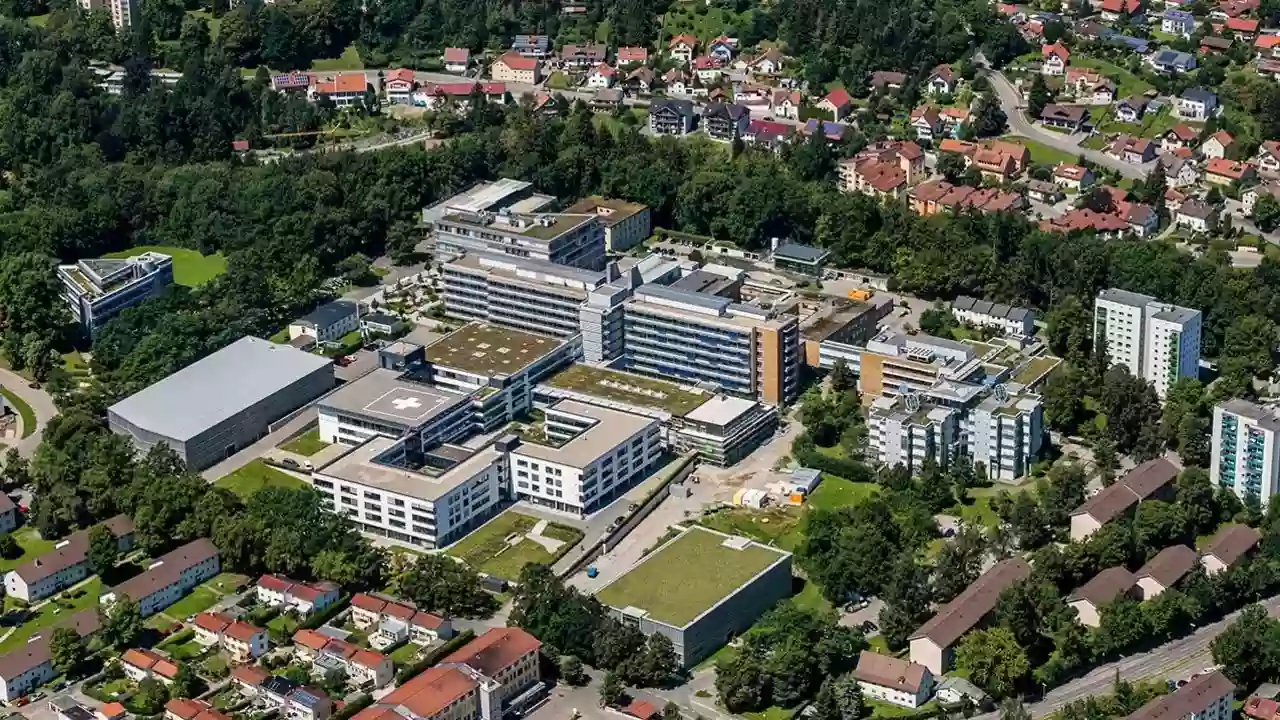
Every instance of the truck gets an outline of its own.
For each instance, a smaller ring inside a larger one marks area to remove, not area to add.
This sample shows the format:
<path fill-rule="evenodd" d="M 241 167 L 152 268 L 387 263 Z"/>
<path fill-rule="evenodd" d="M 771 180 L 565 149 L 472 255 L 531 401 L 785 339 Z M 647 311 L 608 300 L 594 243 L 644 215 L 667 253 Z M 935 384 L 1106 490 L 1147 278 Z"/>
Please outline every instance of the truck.
<path fill-rule="evenodd" d="M 856 289 L 848 291 L 847 295 L 848 298 L 856 301 L 860 301 L 864 302 L 870 299 L 874 295 L 874 291 L 866 289 Z"/>

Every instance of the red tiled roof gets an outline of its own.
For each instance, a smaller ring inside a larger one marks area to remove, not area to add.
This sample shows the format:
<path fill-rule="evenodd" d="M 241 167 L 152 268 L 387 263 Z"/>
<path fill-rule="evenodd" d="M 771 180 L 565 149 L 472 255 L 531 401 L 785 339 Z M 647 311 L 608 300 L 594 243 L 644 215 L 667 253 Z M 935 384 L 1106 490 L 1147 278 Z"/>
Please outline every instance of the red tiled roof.
<path fill-rule="evenodd" d="M 331 80 L 316 82 L 315 87 L 315 93 L 320 95 L 355 93 L 364 92 L 367 88 L 367 79 L 363 73 L 340 73 Z"/>
<path fill-rule="evenodd" d="M 693 48 L 697 46 L 697 39 L 690 35 L 682 34 L 674 37 L 670 40 L 668 45 L 669 49 L 677 47 L 679 45 L 684 45 Z"/>
<path fill-rule="evenodd" d="M 414 614 L 411 623 L 413 626 L 425 628 L 431 630 L 436 630 L 443 626 L 444 622 L 443 618 L 434 614 L 420 611 Z"/>
<path fill-rule="evenodd" d="M 1140 5 L 1139 0 L 1104 0 L 1102 4 L 1102 9 L 1107 12 L 1132 14 L 1138 11 Z"/>
<path fill-rule="evenodd" d="M 539 61 L 535 58 L 530 58 L 522 56 L 514 52 L 507 52 L 496 60 L 494 64 L 501 63 L 511 70 L 520 71 L 533 71 L 539 66 Z"/>
<path fill-rule="evenodd" d="M 1277 46 L 1280 46 L 1280 35 L 1261 35 L 1255 39 L 1254 46 L 1260 49 L 1271 49 Z"/>
<path fill-rule="evenodd" d="M 976 152 L 978 148 L 977 144 L 950 138 L 945 138 L 939 143 L 938 152 L 950 152 L 965 155 L 970 155 Z"/>
<path fill-rule="evenodd" d="M 617 63 L 646 62 L 648 57 L 648 52 L 646 48 L 642 47 L 622 47 L 617 50 Z"/>
<path fill-rule="evenodd" d="M 452 47 L 445 49 L 443 55 L 443 62 L 452 64 L 468 62 L 470 57 L 470 50 L 466 48 Z"/>
<path fill-rule="evenodd" d="M 371 612 L 379 613 L 388 605 L 387 601 L 364 593 L 359 593 L 352 597 L 351 604 L 353 606 Z"/>
<path fill-rule="evenodd" d="M 178 670 L 177 665 L 166 659 L 160 659 L 155 663 L 151 669 L 154 674 L 167 679 L 173 679 L 177 674 Z"/>
<path fill-rule="evenodd" d="M 1234 137 L 1225 131 L 1219 130 L 1212 135 L 1211 138 L 1217 140 L 1222 145 L 1224 149 L 1230 146 L 1234 143 Z"/>
<path fill-rule="evenodd" d="M 126 713 L 126 710 L 122 704 L 117 702 L 110 702 L 103 705 L 100 709 L 101 716 L 109 719 L 121 717 Z"/>
<path fill-rule="evenodd" d="M 465 646 L 446 657 L 442 662 L 465 664 L 483 674 L 490 677 L 516 662 L 526 655 L 535 652 L 541 647 L 541 643 L 533 636 L 520 628 L 509 627 L 491 629 Z"/>
<path fill-rule="evenodd" d="M 1060 177 L 1075 181 L 1083 180 L 1088 172 L 1086 168 L 1078 165 L 1068 165 L 1065 164 L 1057 166 L 1054 170 L 1054 175 Z"/>
<path fill-rule="evenodd" d="M 456 701 L 476 691 L 478 683 L 464 672 L 456 668 L 437 665 L 410 679 L 385 697 L 375 706 L 365 709 L 355 716 L 355 720 L 396 720 L 401 717 L 393 708 L 402 706 L 417 717 L 433 717 Z"/>
<path fill-rule="evenodd" d="M 412 618 L 415 612 L 414 609 L 398 603 L 388 603 L 383 610 L 383 613 L 402 620 L 408 620 Z"/>
<path fill-rule="evenodd" d="M 230 677 L 234 680 L 241 682 L 252 687 L 256 687 L 269 678 L 270 674 L 264 669 L 255 665 L 238 665 L 233 668 L 230 673 Z"/>
<path fill-rule="evenodd" d="M 151 650 L 139 648 L 129 648 L 121 656 L 121 662 L 144 670 L 149 670 L 164 658 Z"/>
<path fill-rule="evenodd" d="M 332 639 L 311 629 L 301 629 L 294 633 L 292 639 L 295 644 L 301 645 L 315 651 L 322 649 Z"/>
<path fill-rule="evenodd" d="M 219 613 L 204 612 L 196 616 L 194 623 L 197 627 L 207 630 L 214 633 L 220 633 L 233 623 L 233 619 Z"/>
<path fill-rule="evenodd" d="M 263 629 L 245 622 L 237 621 L 225 629 L 224 634 L 234 639 L 244 642 L 248 642 L 255 636 L 263 632 Z"/>
<path fill-rule="evenodd" d="M 1216 158 L 1211 158 L 1207 161 L 1206 168 L 1206 173 L 1238 180 L 1243 179 L 1250 169 L 1248 165 L 1234 161 Z"/>
<path fill-rule="evenodd" d="M 1257 33 L 1259 26 L 1259 20 L 1253 19 L 1230 17 L 1225 22 L 1227 28 L 1233 31 L 1249 33 Z"/>
<path fill-rule="evenodd" d="M 824 97 L 822 102 L 828 103 L 832 106 L 838 109 L 847 106 L 851 101 L 850 96 L 846 90 L 842 88 L 836 88 L 830 92 Z"/>
<path fill-rule="evenodd" d="M 1247 716 L 1256 720 L 1275 720 L 1276 716 L 1280 713 L 1280 702 L 1273 699 L 1255 696 L 1247 699 L 1242 708 L 1242 712 Z"/>
<path fill-rule="evenodd" d="M 270 591 L 282 593 L 287 591 L 293 585 L 293 581 L 277 575 L 265 574 L 260 577 L 257 585 Z"/>
<path fill-rule="evenodd" d="M 634 699 L 624 710 L 625 713 L 639 720 L 649 720 L 659 714 L 658 710 L 653 704 L 643 700 Z"/>
<path fill-rule="evenodd" d="M 1177 124 L 1168 132 L 1182 142 L 1187 142 L 1195 139 L 1200 133 L 1186 124 Z"/>
<path fill-rule="evenodd" d="M 1051 56 L 1059 57 L 1064 63 L 1069 60 L 1070 54 L 1067 48 L 1059 43 L 1047 44 L 1042 46 L 1042 58 L 1047 58 Z"/>
<path fill-rule="evenodd" d="M 375 651 L 363 649 L 358 649 L 351 658 L 351 661 L 364 667 L 371 668 L 375 668 L 382 664 L 386 659 L 384 655 Z"/>
<path fill-rule="evenodd" d="M 413 70 L 405 68 L 398 68 L 392 70 L 385 75 L 385 80 L 388 82 L 396 81 L 413 83 L 415 79 Z"/>

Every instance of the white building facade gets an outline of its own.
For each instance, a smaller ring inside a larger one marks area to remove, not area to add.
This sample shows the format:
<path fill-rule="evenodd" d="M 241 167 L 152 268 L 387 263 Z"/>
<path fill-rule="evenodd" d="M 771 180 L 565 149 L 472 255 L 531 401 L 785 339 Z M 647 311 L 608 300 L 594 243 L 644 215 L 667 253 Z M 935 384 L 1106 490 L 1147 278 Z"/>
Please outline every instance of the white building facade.
<path fill-rule="evenodd" d="M 1116 289 L 1108 289 L 1100 292 L 1095 301 L 1095 342 L 1103 339 L 1110 364 L 1124 366 L 1135 376 L 1151 382 L 1160 398 L 1165 397 L 1170 387 L 1181 377 L 1197 377 L 1200 357 L 1201 313 L 1195 310 L 1160 302 L 1153 297 Z"/>
<path fill-rule="evenodd" d="M 1009 396 L 994 393 L 977 405 L 966 417 L 966 446 L 974 467 L 982 465 L 990 479 L 1012 481 L 1029 473 L 1030 467 L 1039 456 L 1044 433 L 1043 407 L 1040 397 L 1035 395 Z"/>
<path fill-rule="evenodd" d="M 1280 436 L 1280 419 L 1272 409 L 1240 399 L 1232 399 L 1214 406 L 1211 446 L 1210 477 L 1214 485 L 1230 489 L 1243 499 L 1252 493 L 1265 506 L 1276 492 L 1280 481 L 1280 458 L 1277 454 L 1277 441 Z"/>

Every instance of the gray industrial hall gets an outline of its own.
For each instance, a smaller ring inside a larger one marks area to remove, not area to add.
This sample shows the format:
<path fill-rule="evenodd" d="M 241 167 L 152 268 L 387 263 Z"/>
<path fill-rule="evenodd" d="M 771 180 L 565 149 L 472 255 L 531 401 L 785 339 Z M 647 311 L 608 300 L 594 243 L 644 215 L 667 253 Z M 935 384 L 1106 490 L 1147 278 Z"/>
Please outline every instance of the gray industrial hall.
<path fill-rule="evenodd" d="M 205 469 L 266 435 L 271 425 L 334 387 L 333 365 L 331 359 L 253 337 L 245 337 L 109 407 L 108 418 L 112 431 L 129 437 L 141 453 L 160 442 L 171 446 L 193 471 Z"/>

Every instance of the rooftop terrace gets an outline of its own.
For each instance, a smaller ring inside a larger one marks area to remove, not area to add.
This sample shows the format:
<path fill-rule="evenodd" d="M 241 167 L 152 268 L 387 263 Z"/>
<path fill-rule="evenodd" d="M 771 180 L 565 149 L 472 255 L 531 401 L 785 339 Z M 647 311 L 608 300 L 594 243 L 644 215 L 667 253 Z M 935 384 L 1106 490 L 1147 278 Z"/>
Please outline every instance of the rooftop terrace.
<path fill-rule="evenodd" d="M 563 343 L 557 339 L 474 321 L 426 348 L 426 360 L 435 365 L 484 376 L 515 374 L 555 351 Z"/>
<path fill-rule="evenodd" d="M 575 364 L 543 381 L 548 385 L 554 387 L 631 405 L 658 409 L 676 416 L 684 416 L 709 400 L 713 395 L 709 392 L 685 388 L 670 382 L 613 370 L 580 364 Z"/>

